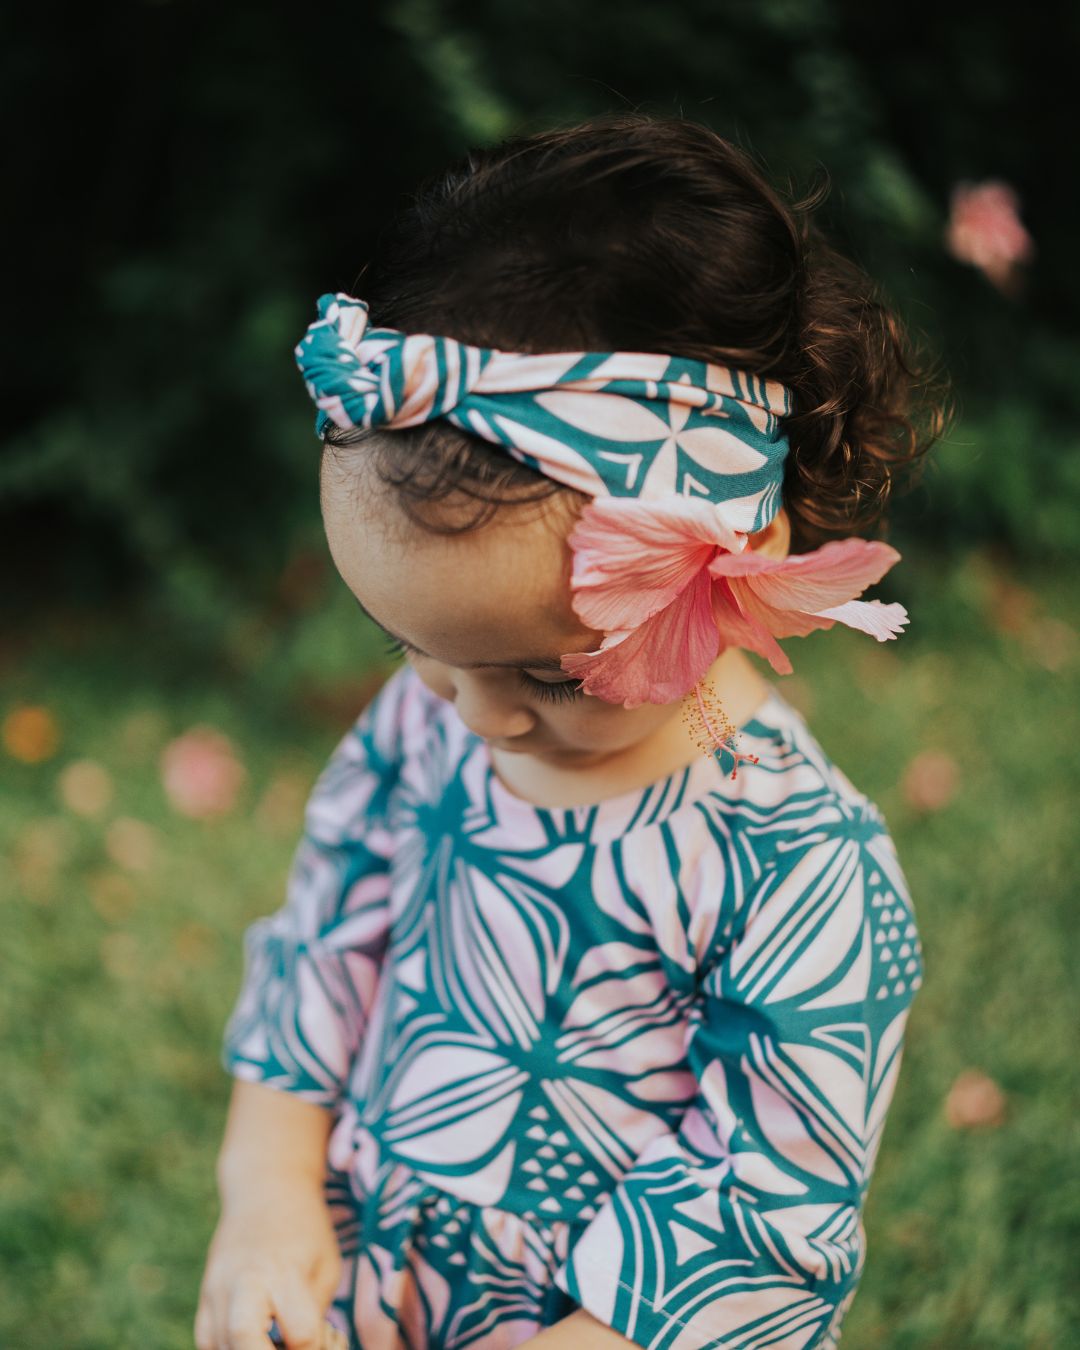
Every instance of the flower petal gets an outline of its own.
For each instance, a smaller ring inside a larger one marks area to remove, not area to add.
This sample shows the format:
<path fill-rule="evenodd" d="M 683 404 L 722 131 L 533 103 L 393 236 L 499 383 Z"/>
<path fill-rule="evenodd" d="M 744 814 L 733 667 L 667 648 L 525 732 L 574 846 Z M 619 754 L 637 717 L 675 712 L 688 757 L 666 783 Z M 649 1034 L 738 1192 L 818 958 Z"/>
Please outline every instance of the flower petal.
<path fill-rule="evenodd" d="M 794 609 L 780 609 L 764 602 L 745 578 L 732 578 L 730 582 L 731 588 L 744 614 L 752 618 L 774 636 L 781 638 L 806 636 L 813 631 L 832 628 L 834 619 Z"/>
<path fill-rule="evenodd" d="M 647 702 L 668 703 L 686 695 L 719 653 L 719 639 L 711 602 L 712 579 L 703 567 L 684 590 L 660 610 L 621 639 L 608 645 L 607 639 L 596 653 L 565 653 L 561 659 L 562 670 L 582 680 L 583 691 L 630 709 Z"/>
<path fill-rule="evenodd" d="M 820 616 L 835 620 L 874 636 L 879 641 L 894 639 L 908 622 L 908 615 L 904 606 L 898 603 L 885 604 L 880 601 L 858 601 L 854 600 L 827 610 L 820 611 Z"/>
<path fill-rule="evenodd" d="M 722 578 L 714 581 L 712 599 L 714 618 L 723 647 L 736 646 L 752 651 L 766 659 L 778 674 L 789 674 L 792 670 L 790 660 L 779 646 L 769 629 L 751 612 L 741 607 L 741 597 L 736 597 L 734 584 Z"/>
<path fill-rule="evenodd" d="M 881 542 L 852 538 L 830 541 L 810 553 L 791 555 L 782 559 L 769 558 L 748 550 L 737 555 L 718 555 L 708 564 L 713 575 L 746 578 L 746 584 L 766 605 L 776 609 L 791 609 L 813 614 L 848 601 L 879 580 L 901 557 L 896 550 Z"/>
<path fill-rule="evenodd" d="M 899 621 L 900 615 L 891 609 L 887 616 L 845 608 L 867 586 L 878 580 L 901 557 L 897 551 L 882 543 L 852 538 L 828 543 L 811 552 L 778 559 L 766 557 L 748 550 L 740 555 L 717 554 L 708 565 L 712 575 L 729 577 L 731 590 L 742 613 L 757 620 L 775 637 L 805 636 L 814 630 L 831 628 L 836 620 L 877 633 L 884 628 Z"/>
<path fill-rule="evenodd" d="M 746 536 L 726 526 L 713 504 L 703 499 L 684 497 L 663 501 L 605 496 L 586 504 L 568 539 L 574 554 L 571 588 L 573 609 L 587 626 L 604 631 L 633 629 L 671 602 L 703 568 L 717 548 L 736 551 L 745 547 Z"/>

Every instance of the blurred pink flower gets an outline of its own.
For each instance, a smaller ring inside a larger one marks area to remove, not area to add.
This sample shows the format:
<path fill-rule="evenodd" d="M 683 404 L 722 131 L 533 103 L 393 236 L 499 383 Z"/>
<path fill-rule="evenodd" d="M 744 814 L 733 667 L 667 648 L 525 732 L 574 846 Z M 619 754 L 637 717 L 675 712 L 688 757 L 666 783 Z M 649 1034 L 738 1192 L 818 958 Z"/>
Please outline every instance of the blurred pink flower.
<path fill-rule="evenodd" d="M 247 771 L 237 758 L 231 742 L 224 734 L 208 726 L 196 726 L 169 743 L 162 752 L 160 764 L 163 787 L 172 807 L 181 814 L 196 818 L 204 818 L 226 814 L 234 808 L 238 793 L 247 777 Z"/>
<path fill-rule="evenodd" d="M 958 182 L 951 191 L 950 215 L 945 234 L 945 247 L 957 260 L 978 267 L 998 289 L 1005 293 L 1015 291 L 1020 265 L 1029 262 L 1035 255 L 1034 241 L 1018 218 L 1019 201 L 1016 190 L 1001 180 L 986 180 L 980 183 Z"/>

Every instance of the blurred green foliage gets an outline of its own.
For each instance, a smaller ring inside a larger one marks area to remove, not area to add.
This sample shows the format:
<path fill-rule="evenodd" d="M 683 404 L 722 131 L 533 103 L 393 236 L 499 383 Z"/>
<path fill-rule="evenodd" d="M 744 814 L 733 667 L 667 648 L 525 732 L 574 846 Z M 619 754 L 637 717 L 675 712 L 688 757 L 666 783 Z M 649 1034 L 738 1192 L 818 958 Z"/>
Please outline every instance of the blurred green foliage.
<path fill-rule="evenodd" d="M 1080 271 L 1072 265 L 1078 179 L 1061 173 L 1059 125 L 1076 84 L 1072 64 L 1079 10 L 1055 3 L 1036 25 L 992 9 L 914 2 L 893 10 L 841 0 L 685 0 L 676 6 L 620 5 L 616 14 L 559 0 L 412 0 L 337 7 L 317 20 L 296 7 L 135 0 L 103 6 L 27 6 L 9 16 L 0 87 L 10 137 L 10 178 L 20 184 L 7 293 L 19 326 L 6 362 L 6 439 L 0 466 L 0 561 L 17 582 L 5 599 L 33 610 L 47 592 L 81 603 L 130 594 L 190 626 L 195 642 L 215 641 L 296 552 L 319 543 L 313 418 L 291 355 L 322 291 L 353 288 L 380 229 L 418 179 L 473 144 L 627 105 L 706 121 L 756 154 L 776 181 L 806 188 L 825 169 L 834 184 L 822 221 L 870 271 L 955 379 L 962 419 L 898 519 L 900 534 L 963 543 L 988 536 L 1019 553 L 1080 554 L 1077 312 Z M 1008 298 L 942 246 L 951 185 L 989 176 L 1014 184 L 1038 251 L 1022 294 Z"/>
<path fill-rule="evenodd" d="M 189 1350 L 197 1291 L 217 1208 L 213 1174 L 230 1082 L 218 1062 L 222 1028 L 239 986 L 245 925 L 279 905 L 309 786 L 363 699 L 355 672 L 385 673 L 375 631 L 339 600 L 343 588 L 294 627 L 287 643 L 248 631 L 246 657 L 227 672 L 164 626 L 134 649 L 127 625 L 39 632 L 0 675 L 0 714 L 30 703 L 48 708 L 60 729 L 56 753 L 35 764 L 8 759 L 0 785 L 0 897 L 7 957 L 0 999 L 0 1346 L 31 1350 Z M 1074 805 L 1080 786 L 1080 601 L 1065 577 L 1047 569 L 1003 569 L 977 550 L 944 572 L 932 561 L 908 568 L 916 623 L 900 643 L 883 646 L 843 629 L 789 644 L 799 673 L 777 684 L 804 711 L 826 749 L 884 809 L 913 890 L 928 978 L 913 1007 L 903 1069 L 869 1195 L 867 1269 L 844 1334 L 857 1350 L 1058 1350 L 1080 1343 L 1075 1270 L 1080 1202 L 1074 1182 L 1080 1073 L 1074 1048 L 1080 1001 L 1071 954 L 1079 851 Z M 228 734 L 249 776 L 233 814 L 192 821 L 172 813 L 159 774 L 161 748 L 195 723 L 210 723 Z M 957 1075 L 971 1067 L 991 1076 L 1005 1093 L 1004 1119 L 970 1131 L 951 1128 L 944 1105 Z M 71 764 L 89 760 L 110 774 L 115 795 L 92 816 L 72 811 L 62 784 Z M 310 680 L 354 681 L 336 711 L 311 704 Z M 951 767 L 944 783 L 918 779 L 927 751 Z M 135 820 L 143 827 L 143 848 L 121 847 Z"/>

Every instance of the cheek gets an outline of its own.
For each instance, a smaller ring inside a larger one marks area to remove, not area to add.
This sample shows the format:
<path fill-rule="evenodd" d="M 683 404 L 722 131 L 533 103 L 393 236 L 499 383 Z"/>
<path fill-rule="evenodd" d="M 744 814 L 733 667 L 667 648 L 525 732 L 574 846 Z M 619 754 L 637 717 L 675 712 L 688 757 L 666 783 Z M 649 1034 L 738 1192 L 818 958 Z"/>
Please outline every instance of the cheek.
<path fill-rule="evenodd" d="M 640 708 L 628 710 L 617 705 L 608 704 L 596 698 L 587 697 L 565 708 L 554 710 L 559 714 L 557 724 L 562 735 L 585 748 L 594 749 L 614 749 L 627 748 L 647 735 L 666 719 L 666 710 L 656 705 L 644 705 Z"/>

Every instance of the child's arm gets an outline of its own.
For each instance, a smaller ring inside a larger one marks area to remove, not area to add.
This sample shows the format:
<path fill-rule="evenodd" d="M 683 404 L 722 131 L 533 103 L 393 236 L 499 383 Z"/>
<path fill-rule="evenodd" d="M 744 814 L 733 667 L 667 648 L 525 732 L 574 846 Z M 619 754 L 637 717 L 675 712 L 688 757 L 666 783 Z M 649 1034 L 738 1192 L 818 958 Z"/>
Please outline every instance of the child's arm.
<path fill-rule="evenodd" d="M 194 1331 L 197 1350 L 265 1350 L 270 1319 L 275 1316 L 291 1350 L 317 1350 L 322 1341 L 323 1312 L 335 1290 L 340 1272 L 340 1254 L 322 1190 L 327 1140 L 333 1113 L 289 1094 L 255 1083 L 235 1082 L 216 1172 L 222 1212 L 212 1240 L 202 1282 Z"/>
<path fill-rule="evenodd" d="M 223 1139 L 217 1161 L 218 1187 L 223 1203 L 240 1201 L 261 1187 L 269 1174 L 286 1175 L 321 1186 L 324 1175 L 327 1139 L 334 1120 L 333 1112 L 289 1094 L 260 1084 L 234 1080 Z"/>
<path fill-rule="evenodd" d="M 328 1136 L 347 1098 L 348 1079 L 362 1042 L 377 989 L 388 935 L 389 864 L 395 839 L 387 820 L 389 795 L 401 765 L 402 722 L 413 685 L 399 673 L 385 684 L 338 745 L 311 792 L 288 880 L 286 904 L 246 930 L 244 981 L 224 1035 L 223 1064 L 236 1080 L 217 1169 L 223 1212 L 208 1257 L 196 1326 L 198 1350 L 266 1350 L 270 1315 L 275 1312 L 290 1349 L 319 1347 L 310 1312 L 317 1304 L 318 1322 L 333 1293 L 341 1262 L 324 1191 Z"/>

